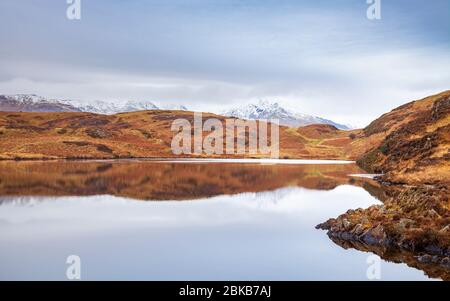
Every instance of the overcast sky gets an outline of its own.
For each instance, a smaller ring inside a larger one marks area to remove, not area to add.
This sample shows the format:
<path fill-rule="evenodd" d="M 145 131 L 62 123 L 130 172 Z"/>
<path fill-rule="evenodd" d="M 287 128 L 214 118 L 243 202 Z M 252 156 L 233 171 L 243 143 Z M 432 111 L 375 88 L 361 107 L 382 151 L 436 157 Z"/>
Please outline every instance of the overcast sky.
<path fill-rule="evenodd" d="M 313 114 L 340 122 L 362 126 L 381 114 L 405 102 L 450 89 L 450 0 L 381 0 L 381 20 L 369 20 L 366 16 L 367 5 L 366 0 L 299 1 L 267 0 L 199 0 L 159 1 L 81 0 L 81 21 L 68 20 L 66 16 L 67 0 L 0 0 L 0 94 L 33 93 L 44 96 L 88 101 L 98 99 L 113 101 L 119 99 L 149 100 L 158 103 L 179 103 L 196 110 L 217 111 L 231 106 L 258 100 L 274 100 L 304 113 Z"/>

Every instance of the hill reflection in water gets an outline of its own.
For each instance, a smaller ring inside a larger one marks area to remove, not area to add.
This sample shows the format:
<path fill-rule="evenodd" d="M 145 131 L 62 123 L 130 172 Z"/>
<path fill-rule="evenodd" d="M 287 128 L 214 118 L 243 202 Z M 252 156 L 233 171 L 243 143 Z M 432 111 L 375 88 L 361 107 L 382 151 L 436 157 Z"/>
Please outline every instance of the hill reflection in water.
<path fill-rule="evenodd" d="M 112 195 L 141 200 L 190 200 L 226 194 L 234 194 L 246 192 L 268 191 L 286 187 L 301 187 L 320 190 L 329 190 L 344 184 L 350 184 L 361 185 L 358 181 L 347 175 L 362 172 L 355 164 L 298 164 L 272 164 L 274 165 L 211 162 L 207 163 L 193 163 L 136 160 L 125 160 L 123 161 L 53 161 L 35 162 L 0 162 L 0 196 L 67 196 Z"/>
<path fill-rule="evenodd" d="M 334 241 L 339 247 L 330 243 L 324 232 L 314 229 L 315 225 L 349 210 L 377 204 L 386 197 L 386 189 L 370 179 L 349 177 L 363 172 L 354 164 L 265 164 L 234 162 L 176 162 L 141 160 L 121 160 L 117 161 L 40 161 L 0 162 L 0 245 L 5 246 L 0 253 L 2 269 L 0 279 L 60 279 L 65 275 L 58 272 L 68 253 L 80 254 L 89 264 L 90 273 L 85 279 L 200 280 L 259 279 L 264 280 L 365 279 L 367 251 L 375 253 L 383 259 L 383 279 L 424 279 L 422 272 L 390 262 L 403 262 L 435 278 L 448 278 L 446 270 L 431 264 L 421 264 L 413 254 L 379 250 L 375 247 Z M 110 261 L 103 258 L 104 253 L 115 262 L 124 262 L 121 273 L 111 270 Z"/>

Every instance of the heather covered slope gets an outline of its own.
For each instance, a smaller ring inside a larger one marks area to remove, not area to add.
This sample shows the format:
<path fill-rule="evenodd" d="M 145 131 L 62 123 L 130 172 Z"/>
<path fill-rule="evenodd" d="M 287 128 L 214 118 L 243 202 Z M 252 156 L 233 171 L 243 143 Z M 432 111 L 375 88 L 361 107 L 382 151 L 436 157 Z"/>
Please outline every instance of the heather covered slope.
<path fill-rule="evenodd" d="M 380 117 L 364 129 L 364 139 L 371 139 L 377 142 L 372 150 L 359 158 L 358 163 L 367 170 L 379 173 L 385 173 L 382 179 L 392 182 L 414 184 L 432 184 L 450 182 L 450 90 L 442 93 L 406 104 Z"/>
<path fill-rule="evenodd" d="M 0 159 L 49 159 L 74 158 L 88 159 L 145 157 L 149 158 L 160 157 L 175 157 L 171 149 L 171 143 L 175 133 L 171 131 L 172 122 L 179 118 L 188 119 L 192 125 L 194 113 L 186 111 L 175 111 L 151 110 L 107 115 L 79 112 L 48 113 L 0 112 Z M 331 137 L 311 137 L 296 129 L 280 126 L 280 157 L 285 158 L 344 159 L 355 159 L 347 155 L 345 148 L 353 141 L 349 136 L 350 132 L 334 129 Z M 203 113 L 203 119 L 216 118 L 224 122 L 227 117 L 207 113 Z M 251 155 L 255 157 L 263 157 L 268 155 Z M 340 140 L 336 144 L 336 137 Z M 221 155 L 212 155 L 217 157 Z"/>

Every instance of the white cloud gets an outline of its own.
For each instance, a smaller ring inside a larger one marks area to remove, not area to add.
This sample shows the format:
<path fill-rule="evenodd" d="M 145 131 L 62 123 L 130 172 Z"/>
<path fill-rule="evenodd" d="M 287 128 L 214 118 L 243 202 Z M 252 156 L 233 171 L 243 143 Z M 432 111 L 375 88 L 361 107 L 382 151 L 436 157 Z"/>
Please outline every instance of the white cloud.
<path fill-rule="evenodd" d="M 261 99 L 273 99 L 304 112 L 335 120 L 341 123 L 350 123 L 362 126 L 381 114 L 407 101 L 449 89 L 450 54 L 447 39 L 436 27 L 443 22 L 441 1 L 434 6 L 418 3 L 421 9 L 413 13 L 389 3 L 384 5 L 385 16 L 376 24 L 365 19 L 365 5 L 315 4 L 294 1 L 276 5 L 270 1 L 260 5 L 198 1 L 193 4 L 149 2 L 125 6 L 113 1 L 110 5 L 91 2 L 84 7 L 83 19 L 77 23 L 71 23 L 57 13 L 61 7 L 48 4 L 28 6 L 16 1 L 6 1 L 1 4 L 0 16 L 5 23 L 13 22 L 17 25 L 7 33 L 0 27 L 0 93 L 33 93 L 45 96 L 86 100 L 102 100 L 132 99 L 179 103 L 197 110 L 218 111 L 229 105 Z M 21 22 L 17 23 L 13 16 L 20 16 Z"/>

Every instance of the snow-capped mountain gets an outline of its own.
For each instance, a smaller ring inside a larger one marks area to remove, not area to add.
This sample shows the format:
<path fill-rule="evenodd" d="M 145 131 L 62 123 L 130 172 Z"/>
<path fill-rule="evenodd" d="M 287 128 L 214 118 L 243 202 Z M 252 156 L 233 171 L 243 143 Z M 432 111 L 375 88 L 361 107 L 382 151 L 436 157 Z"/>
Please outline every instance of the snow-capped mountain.
<path fill-rule="evenodd" d="M 291 127 L 296 127 L 314 124 L 327 124 L 335 126 L 337 128 L 346 130 L 351 128 L 349 126 L 337 123 L 330 120 L 315 116 L 299 113 L 282 107 L 276 102 L 260 101 L 257 103 L 246 104 L 226 111 L 221 113 L 222 115 L 244 119 L 252 119 L 256 120 L 263 119 L 278 119 L 280 124 Z"/>
<path fill-rule="evenodd" d="M 71 100 L 55 99 L 51 99 L 31 94 L 18 94 L 16 95 L 0 95 L 0 111 L 12 111 L 35 112 L 89 112 L 101 114 L 110 114 L 143 110 L 157 110 L 160 108 L 150 101 L 96 101 L 86 102 Z"/>
<path fill-rule="evenodd" d="M 14 95 L 0 95 L 0 111 L 21 112 L 90 112 L 100 114 L 112 114 L 124 112 L 129 112 L 145 110 L 188 110 L 185 106 L 178 104 L 161 104 L 158 106 L 152 102 L 148 101 L 101 101 L 103 100 L 85 102 L 73 100 L 55 99 L 46 98 L 32 94 L 18 94 Z M 235 117 L 243 119 L 278 119 L 281 125 L 296 127 L 312 124 L 329 124 L 334 126 L 339 129 L 350 129 L 351 127 L 341 124 L 319 117 L 300 113 L 284 108 L 275 102 L 263 101 L 259 101 L 258 103 L 245 105 L 220 113 L 221 115 Z"/>
<path fill-rule="evenodd" d="M 68 102 L 56 100 L 47 99 L 33 94 L 18 94 L 16 95 L 0 95 L 0 111 L 8 111 L 15 112 L 13 111 L 32 112 L 61 112 L 82 111 L 73 105 Z"/>
<path fill-rule="evenodd" d="M 90 112 L 100 114 L 113 114 L 117 113 L 138 111 L 145 110 L 156 110 L 160 109 L 153 103 L 148 101 L 128 101 L 124 102 L 118 101 L 93 101 L 89 102 L 69 101 L 64 101 L 64 103 L 72 104 L 76 107 L 81 111 L 86 112 Z"/>

